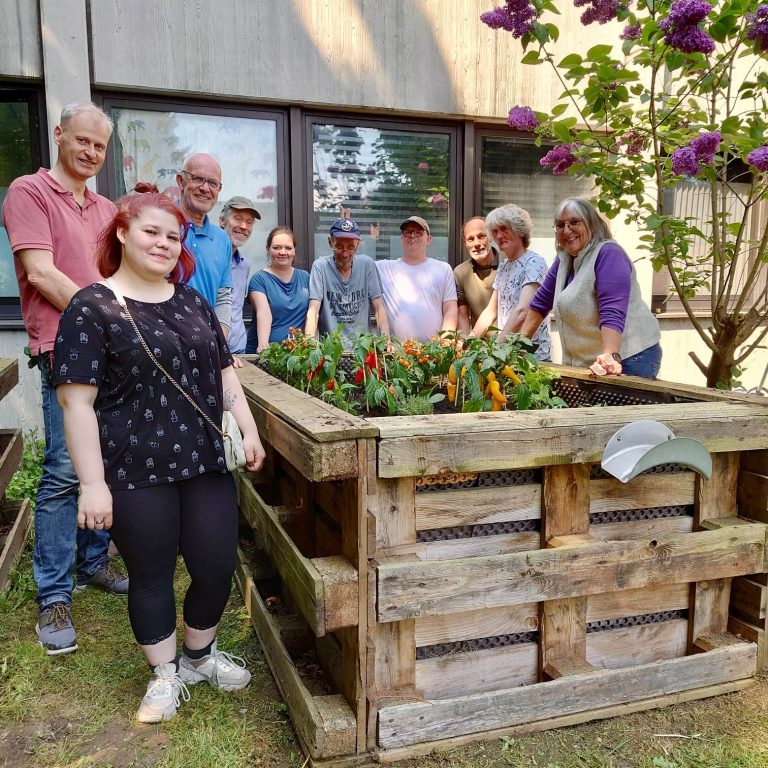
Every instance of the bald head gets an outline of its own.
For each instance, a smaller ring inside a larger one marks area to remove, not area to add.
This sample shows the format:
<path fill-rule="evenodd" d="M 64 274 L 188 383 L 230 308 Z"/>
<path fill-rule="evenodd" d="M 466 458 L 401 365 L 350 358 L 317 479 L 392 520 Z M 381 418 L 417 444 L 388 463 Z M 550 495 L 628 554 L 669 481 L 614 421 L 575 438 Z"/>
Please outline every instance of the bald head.
<path fill-rule="evenodd" d="M 181 192 L 179 200 L 182 208 L 190 220 L 197 225 L 201 225 L 205 217 L 216 204 L 221 187 L 221 169 L 217 161 L 208 154 L 197 153 L 187 157 L 183 164 L 182 171 L 177 176 L 177 183 Z"/>

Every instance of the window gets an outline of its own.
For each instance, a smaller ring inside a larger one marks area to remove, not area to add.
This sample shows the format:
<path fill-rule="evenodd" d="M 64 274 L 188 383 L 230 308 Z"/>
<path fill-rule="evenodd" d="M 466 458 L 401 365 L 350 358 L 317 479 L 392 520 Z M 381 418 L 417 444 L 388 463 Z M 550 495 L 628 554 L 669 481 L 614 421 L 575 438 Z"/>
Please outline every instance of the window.
<path fill-rule="evenodd" d="M 0 89 L 0 207 L 12 181 L 20 176 L 35 173 L 42 164 L 38 96 L 37 92 Z M 18 298 L 19 292 L 14 265 L 14 258 L 5 228 L 0 223 L 0 303 L 8 309 L 0 314 L 7 316 L 11 314 L 20 316 Z"/>
<path fill-rule="evenodd" d="M 528 211 L 533 222 L 534 230 L 530 248 L 540 254 L 551 264 L 555 256 L 554 233 L 552 227 L 554 213 L 557 206 L 565 197 L 589 195 L 592 186 L 589 180 L 562 175 L 554 176 L 551 167 L 542 167 L 540 161 L 551 147 L 536 147 L 533 142 L 520 139 L 497 136 L 485 132 L 479 136 L 480 172 L 479 195 L 479 208 L 481 215 L 486 215 L 492 210 L 507 203 L 513 203 Z"/>
<path fill-rule="evenodd" d="M 226 200 L 237 194 L 252 199 L 261 216 L 256 222 L 251 239 L 239 250 L 250 260 L 252 272 L 266 265 L 266 236 L 271 229 L 285 221 L 284 136 L 284 117 L 283 113 L 176 104 L 127 101 L 108 97 L 103 104 L 116 123 L 111 158 L 107 163 L 109 197 L 117 198 L 129 191 L 140 181 L 157 184 L 160 191 L 175 199 L 179 194 L 176 178 L 187 155 L 199 152 L 211 154 L 222 166 L 222 185 L 217 204 L 209 215 L 211 222 L 218 226 L 220 212 Z"/>
<path fill-rule="evenodd" d="M 711 236 L 711 196 L 709 183 L 700 181 L 685 181 L 679 183 L 665 193 L 667 203 L 676 217 L 693 220 L 705 235 Z M 748 198 L 750 186 L 749 167 L 742 162 L 731 159 L 728 168 L 728 186 L 719 192 L 718 209 L 726 212 L 730 221 L 734 223 L 740 222 L 744 215 L 745 202 Z M 667 268 L 663 267 L 659 272 L 654 273 L 652 292 L 652 310 L 657 314 L 686 312 L 676 292 Z M 768 201 L 762 200 L 752 206 L 746 217 L 745 241 L 756 244 L 763 235 L 764 224 L 768 217 Z M 740 262 L 736 262 L 732 293 L 733 303 L 741 295 L 747 276 L 757 254 L 755 245 L 745 253 L 743 248 Z M 709 281 L 712 263 L 709 243 L 698 237 L 693 240 L 691 251 L 692 260 L 701 265 L 699 276 Z M 688 303 L 697 315 L 711 315 L 711 294 L 709 289 L 702 287 Z M 765 276 L 759 276 L 745 305 L 747 310 L 760 295 L 765 287 Z M 735 234 L 731 233 L 727 238 L 735 243 Z"/>
<path fill-rule="evenodd" d="M 455 176 L 456 128 L 443 126 L 416 126 L 394 123 L 369 123 L 364 120 L 310 119 L 312 164 L 312 199 L 309 228 L 314 258 L 330 253 L 327 241 L 330 225 L 339 215 L 339 205 L 348 208 L 361 229 L 362 241 L 359 251 L 377 260 L 400 258 L 402 251 L 399 227 L 402 221 L 412 215 L 420 215 L 430 224 L 432 240 L 427 252 L 428 256 L 445 261 L 456 261 L 456 248 L 450 237 L 455 230 L 454 182 Z"/>

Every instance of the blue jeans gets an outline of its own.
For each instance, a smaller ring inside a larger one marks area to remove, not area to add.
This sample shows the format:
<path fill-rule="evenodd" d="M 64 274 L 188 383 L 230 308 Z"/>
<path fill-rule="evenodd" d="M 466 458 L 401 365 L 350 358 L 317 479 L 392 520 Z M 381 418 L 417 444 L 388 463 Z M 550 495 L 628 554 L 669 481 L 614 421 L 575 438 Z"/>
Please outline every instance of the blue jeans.
<path fill-rule="evenodd" d="M 637 354 L 622 360 L 622 372 L 627 375 L 633 375 L 653 379 L 657 378 L 660 369 L 662 358 L 662 350 L 660 344 L 657 344 L 644 350 Z"/>
<path fill-rule="evenodd" d="M 67 450 L 64 433 L 63 416 L 52 381 L 50 353 L 41 353 L 37 361 L 41 372 L 43 409 L 45 429 L 45 450 L 42 477 L 38 492 L 35 514 L 35 529 L 36 537 L 33 562 L 34 579 L 38 588 L 37 602 L 41 608 L 59 601 L 70 605 L 72 600 L 73 582 L 72 578 L 77 546 L 77 573 L 79 578 L 87 578 L 107 563 L 110 537 L 106 531 L 79 529 L 76 522 L 77 515 L 79 482 Z"/>

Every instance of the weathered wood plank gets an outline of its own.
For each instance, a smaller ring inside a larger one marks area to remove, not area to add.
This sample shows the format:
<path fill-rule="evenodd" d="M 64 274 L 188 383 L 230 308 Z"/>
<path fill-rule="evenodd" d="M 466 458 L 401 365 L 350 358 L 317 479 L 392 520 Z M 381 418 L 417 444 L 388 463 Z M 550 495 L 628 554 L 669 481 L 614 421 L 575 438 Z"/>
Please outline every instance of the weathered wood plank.
<path fill-rule="evenodd" d="M 689 534 L 678 534 L 646 540 L 578 544 L 551 549 L 442 562 L 381 562 L 378 567 L 377 583 L 378 619 L 384 623 L 418 616 L 461 612 L 482 606 L 493 607 L 632 589 L 657 584 L 688 582 L 698 579 L 722 578 L 762 571 L 764 567 L 765 526 L 755 523 Z"/>
<path fill-rule="evenodd" d="M 732 615 L 763 627 L 766 616 L 766 608 L 768 604 L 768 587 L 754 581 L 748 577 L 737 577 L 732 580 L 730 610 Z"/>
<path fill-rule="evenodd" d="M 516 687 L 538 682 L 538 648 L 536 643 L 525 643 L 505 647 L 466 651 L 435 658 L 416 661 L 416 686 L 425 700 L 441 699 Z"/>
<path fill-rule="evenodd" d="M 705 528 L 709 521 L 725 521 L 731 518 L 736 519 L 737 509 L 737 489 L 739 473 L 740 457 L 737 452 L 714 454 L 712 472 L 709 481 L 700 475 L 696 476 L 694 519 L 694 530 Z M 692 584 L 688 646 L 690 653 L 698 652 L 697 639 L 706 635 L 720 635 L 727 631 L 731 584 L 731 578 L 717 578 Z"/>
<path fill-rule="evenodd" d="M 383 439 L 379 442 L 379 476 L 386 478 L 437 474 L 442 471 L 461 472 L 504 470 L 561 464 L 599 462 L 606 444 L 618 429 L 638 419 L 658 419 L 662 407 L 664 423 L 678 436 L 699 440 L 712 453 L 757 449 L 768 443 L 768 409 L 724 403 L 698 403 L 660 406 L 640 406 L 552 411 L 469 414 L 455 414 L 451 416 L 457 422 L 445 422 L 443 416 L 411 417 L 408 425 L 378 424 Z M 413 420 L 436 419 L 436 423 Z M 495 450 L 486 450 L 490 440 Z"/>
<path fill-rule="evenodd" d="M 768 640 L 765 629 L 757 626 L 753 624 L 731 616 L 728 623 L 728 631 L 733 634 L 747 641 L 756 643 L 758 648 L 757 657 L 757 671 L 765 669 L 768 665 Z"/>
<path fill-rule="evenodd" d="M 693 529 L 693 516 L 684 515 L 676 517 L 603 524 L 590 526 L 589 533 L 595 538 L 606 541 L 615 540 L 632 540 L 650 538 L 677 533 L 690 533 Z"/>
<path fill-rule="evenodd" d="M 743 470 L 739 473 L 738 488 L 738 507 L 740 515 L 768 524 L 768 475 Z"/>
<path fill-rule="evenodd" d="M 10 518 L 14 520 L 12 527 L 5 540 L 3 548 L 0 554 L 0 593 L 4 592 L 7 586 L 10 570 L 15 567 L 22 555 L 31 526 L 33 517 L 31 503 L 29 499 L 18 502 L 10 502 L 6 501 L 4 510 L 6 518 Z"/>
<path fill-rule="evenodd" d="M 342 556 L 310 560 L 304 556 L 282 526 L 274 509 L 266 504 L 245 476 L 241 480 L 241 508 L 246 518 L 254 524 L 259 534 L 261 544 L 294 600 L 299 611 L 306 619 L 316 636 L 322 636 L 327 632 L 343 627 L 357 625 L 357 570 Z"/>
<path fill-rule="evenodd" d="M 468 557 L 528 551 L 540 548 L 540 532 L 526 532 L 441 541 L 430 542 L 415 545 L 413 552 L 419 559 L 430 561 L 456 559 Z"/>
<path fill-rule="evenodd" d="M 543 471 L 543 497 L 542 542 L 548 542 L 555 536 L 564 536 L 587 533 L 590 525 L 590 467 L 585 464 L 574 464 L 570 465 L 546 466 Z"/>
<path fill-rule="evenodd" d="M 394 748 L 427 741 L 515 726 L 600 708 L 610 707 L 751 677 L 755 672 L 756 646 L 750 642 L 710 651 L 705 662 L 700 655 L 646 664 L 624 670 L 603 670 L 588 674 L 572 676 L 541 684 L 426 703 L 413 702 L 382 708 L 379 713 L 379 743 L 385 748 Z"/>
<path fill-rule="evenodd" d="M 539 625 L 537 602 L 496 608 L 481 608 L 460 613 L 420 617 L 416 619 L 416 646 L 424 646 L 509 634 L 536 631 Z M 660 585 L 589 596 L 587 602 L 587 621 L 591 622 L 635 616 L 658 612 L 687 609 L 689 605 L 689 584 Z"/>
<path fill-rule="evenodd" d="M 596 669 L 619 669 L 686 656 L 688 641 L 688 619 L 677 619 L 658 623 L 608 630 L 587 635 L 587 645 L 586 658 Z"/>
<path fill-rule="evenodd" d="M 416 494 L 416 530 L 423 530 L 468 525 L 536 519 L 541 518 L 541 485 L 537 483 L 515 486 L 504 486 L 428 492 Z"/>
<path fill-rule="evenodd" d="M 23 441 L 20 428 L 15 430 L 0 430 L 0 499 L 4 498 L 6 490 L 11 479 L 20 465 L 23 454 Z"/>
<path fill-rule="evenodd" d="M 18 369 L 18 361 L 13 358 L 0 358 L 0 401 L 17 385 L 19 380 Z"/>
<path fill-rule="evenodd" d="M 258 636 L 274 678 L 288 707 L 289 714 L 302 743 L 312 758 L 319 759 L 351 754 L 355 749 L 356 726 L 354 715 L 343 697 L 338 695 L 318 697 L 312 697 L 304 685 L 282 642 L 279 629 L 274 619 L 269 613 L 247 569 L 241 555 L 235 576 L 252 623 Z"/>
<path fill-rule="evenodd" d="M 480 742 L 489 742 L 506 737 L 519 737 L 557 728 L 567 728 L 597 720 L 619 717 L 647 710 L 666 707 L 697 700 L 741 691 L 752 687 L 757 683 L 751 677 L 736 681 L 704 687 L 617 705 L 588 710 L 569 715 L 547 718 L 517 726 L 496 728 L 476 733 L 435 740 L 429 740 L 405 747 L 378 750 L 374 756 L 380 764 L 390 764 L 406 760 L 412 760 L 431 755 L 436 751 L 445 752 L 467 745 Z"/>
<path fill-rule="evenodd" d="M 693 504 L 696 478 L 693 472 L 641 475 L 625 484 L 614 478 L 592 480 L 590 486 L 590 513 L 624 510 L 642 509 Z"/>
<path fill-rule="evenodd" d="M 249 363 L 236 371 L 245 393 L 246 397 L 265 410 L 275 414 L 301 432 L 320 442 L 331 442 L 366 437 L 378 437 L 377 429 L 361 418 L 340 410 L 283 382 Z"/>
<path fill-rule="evenodd" d="M 750 451 L 744 452 L 740 454 L 740 466 L 742 470 L 758 474 L 768 474 L 768 448 L 762 450 Z"/>

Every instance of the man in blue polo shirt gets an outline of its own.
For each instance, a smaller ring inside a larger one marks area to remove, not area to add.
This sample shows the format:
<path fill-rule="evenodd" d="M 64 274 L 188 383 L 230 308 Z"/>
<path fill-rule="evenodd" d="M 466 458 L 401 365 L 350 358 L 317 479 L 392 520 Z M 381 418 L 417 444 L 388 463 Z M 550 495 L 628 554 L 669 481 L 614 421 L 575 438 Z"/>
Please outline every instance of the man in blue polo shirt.
<path fill-rule="evenodd" d="M 214 309 L 226 336 L 230 330 L 232 305 L 232 277 L 231 273 L 232 247 L 230 239 L 222 229 L 209 221 L 208 214 L 216 204 L 221 187 L 221 167 L 210 155 L 200 153 L 192 155 L 185 160 L 181 171 L 176 178 L 180 193 L 178 204 L 191 226 L 185 242 L 196 259 L 196 270 L 189 284 L 201 293 Z"/>

